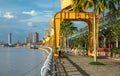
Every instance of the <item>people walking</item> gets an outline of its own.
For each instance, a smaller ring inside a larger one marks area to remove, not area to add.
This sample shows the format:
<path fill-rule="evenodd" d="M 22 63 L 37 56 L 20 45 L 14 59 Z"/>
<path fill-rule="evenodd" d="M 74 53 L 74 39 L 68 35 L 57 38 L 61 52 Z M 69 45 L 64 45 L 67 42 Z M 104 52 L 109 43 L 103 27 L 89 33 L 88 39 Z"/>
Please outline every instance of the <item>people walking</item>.
<path fill-rule="evenodd" d="M 59 57 L 61 57 L 61 48 L 62 47 L 58 46 Z"/>

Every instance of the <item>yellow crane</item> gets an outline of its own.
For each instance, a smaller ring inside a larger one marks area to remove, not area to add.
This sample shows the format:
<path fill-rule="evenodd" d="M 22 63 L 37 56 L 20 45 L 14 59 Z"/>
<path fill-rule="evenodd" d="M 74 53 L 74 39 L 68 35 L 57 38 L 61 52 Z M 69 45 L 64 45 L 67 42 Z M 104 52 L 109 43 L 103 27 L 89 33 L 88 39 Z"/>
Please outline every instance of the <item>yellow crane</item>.
<path fill-rule="evenodd" d="M 57 59 L 59 54 L 58 53 L 57 47 L 58 48 L 60 41 L 60 33 L 59 35 L 60 31 L 60 23 L 64 21 L 84 21 L 88 24 L 89 34 L 89 42 L 88 55 L 90 56 L 94 56 L 94 50 L 93 52 L 94 46 L 94 41 L 93 43 L 94 39 L 94 34 L 93 36 L 94 32 L 93 34 L 94 30 L 94 28 L 93 24 L 94 26 L 93 20 L 94 22 L 94 13 L 92 12 L 74 12 L 73 9 L 73 4 L 72 0 L 61 0 L 61 9 L 62 9 L 61 11 L 56 13 L 54 16 L 54 40 L 55 42 L 54 55 Z M 96 24 L 95 28 L 96 30 L 95 29 L 96 43 L 96 49 L 98 46 L 98 30 L 99 18 L 100 17 L 96 16 L 96 20 L 95 24 Z"/>

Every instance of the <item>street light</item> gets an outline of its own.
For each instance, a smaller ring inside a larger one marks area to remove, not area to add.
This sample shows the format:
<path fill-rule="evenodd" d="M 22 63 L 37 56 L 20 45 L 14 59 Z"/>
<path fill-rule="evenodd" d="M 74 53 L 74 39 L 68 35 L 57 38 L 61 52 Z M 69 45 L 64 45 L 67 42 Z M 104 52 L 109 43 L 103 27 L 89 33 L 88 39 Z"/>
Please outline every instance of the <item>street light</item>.
<path fill-rule="evenodd" d="M 93 0 L 94 6 L 94 21 L 93 19 L 94 24 L 93 22 L 94 28 L 94 43 L 93 41 L 94 45 L 94 61 L 96 62 L 97 61 L 96 54 L 96 27 L 95 29 L 96 25 L 96 19 L 95 15 L 96 17 L 95 10 L 96 4 L 96 0 Z"/>

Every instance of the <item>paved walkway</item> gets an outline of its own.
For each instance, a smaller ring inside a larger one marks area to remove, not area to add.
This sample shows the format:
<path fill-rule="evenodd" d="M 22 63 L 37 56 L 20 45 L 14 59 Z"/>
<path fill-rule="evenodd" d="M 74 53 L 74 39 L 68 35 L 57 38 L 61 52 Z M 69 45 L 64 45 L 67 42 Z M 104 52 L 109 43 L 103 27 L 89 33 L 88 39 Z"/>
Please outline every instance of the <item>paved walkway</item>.
<path fill-rule="evenodd" d="M 92 60 L 94 59 L 86 56 L 77 56 L 70 54 L 64 54 L 64 58 L 63 56 L 60 60 L 58 59 L 57 58 L 55 65 L 56 63 L 56 67 L 57 73 L 56 75 L 54 73 L 53 76 L 119 76 L 120 76 L 120 60 L 115 60 L 111 58 L 98 58 L 98 62 L 99 61 L 105 64 L 106 65 L 91 65 L 87 63 L 94 61 Z"/>

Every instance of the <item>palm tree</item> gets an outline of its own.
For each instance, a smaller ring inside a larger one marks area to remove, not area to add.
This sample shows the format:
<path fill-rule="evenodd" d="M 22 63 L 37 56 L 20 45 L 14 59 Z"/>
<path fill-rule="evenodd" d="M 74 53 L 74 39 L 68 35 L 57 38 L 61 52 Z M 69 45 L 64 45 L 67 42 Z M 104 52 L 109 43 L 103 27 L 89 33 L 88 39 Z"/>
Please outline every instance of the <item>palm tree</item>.
<path fill-rule="evenodd" d="M 107 9 L 111 12 L 113 13 L 118 11 L 119 9 L 120 11 L 120 0 L 73 0 L 73 10 L 79 12 L 86 12 L 84 11 L 94 6 L 95 3 L 95 8 L 94 12 L 99 15 L 102 13 L 105 14 L 103 13 L 105 9 Z"/>
<path fill-rule="evenodd" d="M 66 39 L 71 35 L 78 30 L 77 27 L 75 27 L 73 23 L 69 21 L 65 21 L 61 23 L 60 31 L 60 35 L 66 38 Z"/>
<path fill-rule="evenodd" d="M 117 11 L 116 4 L 116 0 L 109 0 L 108 3 L 108 8 L 111 13 L 115 13 Z"/>
<path fill-rule="evenodd" d="M 116 5 L 115 4 L 117 1 L 118 5 L 119 5 L 120 1 L 118 0 L 112 1 L 114 0 L 108 0 L 110 1 L 104 0 L 73 0 L 73 7 L 74 11 L 83 12 L 85 12 L 85 10 L 93 6 L 94 8 L 94 12 L 96 16 L 96 14 L 99 15 L 103 12 L 104 12 L 104 10 L 108 8 L 110 11 L 111 12 L 115 12 L 116 10 Z M 94 29 L 95 27 L 95 15 L 94 17 Z M 94 39 L 95 39 L 95 31 L 94 33 Z M 95 58 L 97 57 L 94 57 L 95 61 L 97 60 Z M 94 40 L 94 44 L 95 44 L 95 42 L 96 40 Z M 94 49 L 96 48 L 94 45 Z M 120 7 L 120 6 L 117 6 L 119 7 Z M 108 6 L 107 7 L 107 5 L 108 5 Z"/>
<path fill-rule="evenodd" d="M 94 18 L 94 29 L 95 27 L 95 18 L 96 14 L 100 15 L 100 13 L 104 11 L 106 7 L 106 3 L 105 0 L 83 0 L 85 1 L 81 0 L 73 0 L 74 4 L 73 2 L 74 6 L 73 9 L 76 9 L 75 11 L 80 11 L 78 10 L 83 11 L 84 11 L 89 8 L 93 6 L 94 8 L 94 15 L 95 13 Z M 94 61 L 96 61 L 96 45 L 94 45 L 94 53 L 95 51 Z M 94 30 L 94 44 L 96 44 L 96 41 L 95 38 L 96 40 L 95 35 L 95 28 Z M 79 7 L 81 8 L 79 9 L 76 8 Z M 79 1 L 79 2 L 78 3 L 78 1 Z M 76 6 L 77 7 L 75 7 L 75 6 Z"/>
<path fill-rule="evenodd" d="M 70 41 L 70 46 L 72 47 L 76 47 L 77 45 L 78 49 L 82 49 L 83 51 L 83 47 L 85 49 L 87 49 L 88 44 L 87 46 L 88 42 L 88 35 L 86 35 L 88 34 L 80 35 L 74 38 L 71 38 Z"/>
<path fill-rule="evenodd" d="M 60 34 L 66 37 L 66 38 L 73 34 L 73 33 L 77 31 L 77 27 L 75 27 L 73 23 L 69 21 L 65 21 L 61 23 L 61 28 L 60 26 L 61 31 L 60 29 Z"/>
<path fill-rule="evenodd" d="M 115 2 L 113 2 L 116 7 L 117 11 L 120 11 L 120 0 L 112 0 Z"/>
<path fill-rule="evenodd" d="M 119 12 L 120 10 L 120 0 L 115 0 L 118 8 L 117 9 Z"/>
<path fill-rule="evenodd" d="M 93 4 L 92 0 L 73 0 L 73 10 L 79 12 L 85 12 L 85 10 L 93 6 Z"/>
<path fill-rule="evenodd" d="M 118 47 L 118 41 L 120 38 L 120 20 L 118 23 L 117 21 L 117 25 L 116 23 L 112 28 L 112 30 L 113 36 L 116 41 L 116 47 Z"/>
<path fill-rule="evenodd" d="M 107 4 L 106 0 L 97 0 L 95 3 L 95 7 L 94 12 L 98 15 L 100 15 L 102 12 L 104 15 L 104 11 L 107 7 Z"/>
<path fill-rule="evenodd" d="M 120 27 L 120 21 L 119 23 L 113 26 L 112 29 L 113 35 L 115 39 L 117 38 L 118 40 L 120 33 L 120 29 L 119 31 Z"/>

